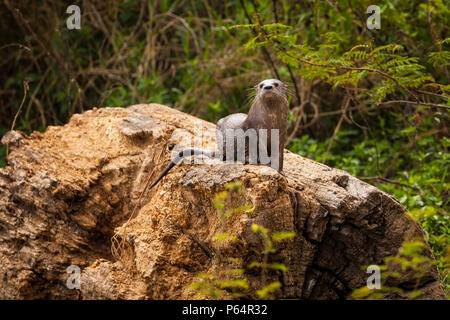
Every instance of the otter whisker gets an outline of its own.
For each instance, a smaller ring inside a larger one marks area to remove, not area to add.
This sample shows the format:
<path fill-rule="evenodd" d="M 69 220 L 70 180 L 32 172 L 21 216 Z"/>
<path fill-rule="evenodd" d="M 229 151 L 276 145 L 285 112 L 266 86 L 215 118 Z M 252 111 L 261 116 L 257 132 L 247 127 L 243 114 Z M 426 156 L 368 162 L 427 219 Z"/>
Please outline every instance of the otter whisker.
<path fill-rule="evenodd" d="M 286 89 L 285 91 L 287 95 L 291 97 L 295 96 L 295 91 L 291 89 Z"/>
<path fill-rule="evenodd" d="M 247 96 L 245 100 L 244 99 L 244 104 L 246 105 L 248 104 L 255 99 L 256 95 L 256 91 L 255 93 L 253 93 Z"/>

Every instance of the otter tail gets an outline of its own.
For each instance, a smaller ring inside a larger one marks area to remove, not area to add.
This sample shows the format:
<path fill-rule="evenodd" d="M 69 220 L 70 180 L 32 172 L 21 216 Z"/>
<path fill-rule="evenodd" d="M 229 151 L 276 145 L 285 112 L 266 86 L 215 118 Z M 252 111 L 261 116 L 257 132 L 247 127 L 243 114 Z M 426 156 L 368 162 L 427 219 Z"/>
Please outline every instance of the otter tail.
<path fill-rule="evenodd" d="M 216 156 L 216 151 L 202 150 L 204 149 L 194 148 L 188 148 L 179 152 L 171 161 L 166 167 L 156 180 L 150 185 L 149 189 L 152 189 L 173 167 L 181 161 L 184 157 L 194 155 L 204 155 L 209 157 L 210 158 L 215 158 Z"/>

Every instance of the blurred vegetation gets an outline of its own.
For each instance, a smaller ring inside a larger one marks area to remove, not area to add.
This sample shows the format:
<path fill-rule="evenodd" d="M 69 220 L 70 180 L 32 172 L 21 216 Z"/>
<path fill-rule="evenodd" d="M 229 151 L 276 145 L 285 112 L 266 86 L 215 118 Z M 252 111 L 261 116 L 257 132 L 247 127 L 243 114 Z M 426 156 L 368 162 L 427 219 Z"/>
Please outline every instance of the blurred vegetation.
<path fill-rule="evenodd" d="M 214 201 L 220 223 L 220 230 L 215 236 L 214 254 L 212 260 L 212 273 L 199 273 L 189 289 L 196 291 L 195 297 L 201 299 L 231 299 L 249 299 L 253 297 L 266 300 L 275 298 L 282 285 L 280 281 L 269 282 L 269 276 L 278 279 L 288 268 L 283 264 L 273 260 L 280 244 L 296 236 L 295 232 L 287 232 L 273 231 L 257 224 L 253 223 L 251 229 L 261 240 L 260 252 L 256 252 L 257 260 L 246 264 L 242 258 L 232 256 L 230 248 L 244 240 L 226 232 L 230 219 L 234 216 L 254 214 L 252 204 L 246 204 L 236 207 L 232 207 L 232 198 L 240 199 L 245 191 L 241 181 L 234 181 L 225 185 L 225 190 L 216 194 Z M 259 275 L 259 289 L 255 286 L 255 281 L 248 281 L 243 275 L 254 277 Z"/>
<path fill-rule="evenodd" d="M 414 241 L 408 241 L 403 243 L 397 255 L 384 258 L 384 264 L 379 266 L 380 274 L 380 279 L 379 288 L 375 287 L 370 289 L 367 285 L 353 291 L 350 297 L 356 300 L 369 300 L 384 299 L 388 296 L 395 297 L 405 296 L 409 299 L 421 299 L 423 293 L 419 288 L 419 284 L 425 282 L 427 274 L 431 265 L 437 263 L 425 254 L 427 246 L 421 239 Z M 396 286 L 396 279 L 400 279 L 407 274 L 412 275 L 408 284 L 403 283 L 404 290 Z M 366 271 L 367 266 L 361 268 Z"/>
<path fill-rule="evenodd" d="M 66 9 L 72 2 L 46 0 L 38 2 L 4 0 L 0 4 L 0 66 L 0 136 L 8 131 L 24 97 L 24 87 L 29 86 L 14 128 L 28 134 L 33 130 L 43 131 L 47 126 L 65 124 L 72 114 L 103 106 L 126 106 L 137 103 L 159 102 L 213 122 L 230 113 L 247 111 L 249 106 L 247 89 L 266 77 L 277 77 L 290 84 L 294 92 L 290 102 L 288 149 L 301 155 L 347 171 L 391 194 L 407 207 L 412 217 L 421 223 L 438 262 L 443 285 L 450 295 L 449 264 L 450 260 L 449 181 L 449 118 L 450 10 L 448 2 L 441 0 L 415 1 L 377 1 L 381 11 L 381 30 L 366 28 L 367 7 L 373 3 L 365 0 L 321 1 L 256 0 L 250 1 L 174 0 L 76 1 L 81 8 L 81 30 L 68 30 Z M 6 149 L 0 148 L 0 166 L 6 166 Z"/>

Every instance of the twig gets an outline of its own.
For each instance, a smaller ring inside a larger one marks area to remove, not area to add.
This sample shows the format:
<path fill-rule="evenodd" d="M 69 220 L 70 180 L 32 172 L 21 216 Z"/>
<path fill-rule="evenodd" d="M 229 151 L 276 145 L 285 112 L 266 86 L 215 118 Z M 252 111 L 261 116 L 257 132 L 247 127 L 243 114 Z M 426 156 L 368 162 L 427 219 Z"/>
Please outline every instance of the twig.
<path fill-rule="evenodd" d="M 311 126 L 316 123 L 319 119 L 320 118 L 319 109 L 317 105 L 314 102 L 310 101 L 303 101 L 301 105 L 299 107 L 300 112 L 298 113 L 302 113 L 305 119 L 306 119 L 310 116 L 313 118 L 311 121 L 303 125 L 300 124 L 303 117 L 303 116 L 299 115 L 298 116 L 294 126 L 294 128 L 288 137 L 286 141 L 286 142 L 285 146 L 290 145 L 289 144 L 295 136 L 295 135 L 300 128 L 305 129 Z M 305 104 L 308 103 L 313 107 L 314 111 L 314 115 L 309 115 L 305 115 L 303 111 Z"/>
<path fill-rule="evenodd" d="M 111 248 L 111 252 L 112 256 L 119 260 L 121 256 L 121 252 L 123 251 L 124 244 L 123 246 L 123 241 L 119 240 L 119 235 L 117 232 L 112 236 L 111 241 L 112 243 Z M 154 167 L 150 174 L 149 175 L 144 188 L 141 193 L 138 199 L 130 216 L 127 221 L 124 225 L 127 225 L 135 215 L 136 211 L 140 204 L 144 194 L 145 194 L 151 181 L 151 179 L 156 169 L 156 165 Z M 163 147 L 160 152 L 156 162 L 154 163 L 158 163 L 165 148 Z"/>
<path fill-rule="evenodd" d="M 399 182 L 395 180 L 389 179 L 379 176 L 369 177 L 365 177 L 357 176 L 356 178 L 363 180 L 376 180 L 392 184 L 395 184 L 409 188 L 421 191 L 421 189 L 415 186 L 413 186 Z"/>
<path fill-rule="evenodd" d="M 16 121 L 26 99 L 27 93 L 29 89 L 28 83 L 25 79 L 23 82 L 24 86 L 24 95 L 22 101 L 16 114 L 13 120 L 10 131 L 13 131 L 16 123 Z M 6 156 L 8 156 L 9 150 L 9 143 L 7 143 L 6 146 Z"/>
<path fill-rule="evenodd" d="M 448 96 L 443 95 L 434 93 L 421 90 L 417 89 L 414 90 L 420 93 L 434 96 L 439 97 L 443 99 L 448 99 L 446 100 L 450 99 L 450 97 Z"/>
<path fill-rule="evenodd" d="M 15 46 L 20 47 L 18 48 L 24 49 L 28 51 L 30 51 L 32 50 L 28 47 L 24 45 L 16 43 L 10 43 L 12 44 L 8 44 L 0 47 L 0 50 L 8 47 Z"/>
<path fill-rule="evenodd" d="M 327 157 L 330 150 L 333 142 L 337 134 L 344 119 L 345 115 L 345 113 L 349 105 L 350 99 L 347 95 L 346 97 L 346 101 L 343 109 L 342 114 L 337 125 L 335 129 L 332 137 L 329 143 L 323 160 L 323 164 L 327 163 L 326 162 Z"/>
<path fill-rule="evenodd" d="M 393 101 L 382 102 L 376 103 L 379 104 L 384 104 L 403 103 L 407 103 L 417 105 L 421 105 L 433 107 L 448 109 L 450 109 L 450 106 L 446 106 L 444 105 L 431 103 L 410 101 L 404 100 L 391 100 Z"/>

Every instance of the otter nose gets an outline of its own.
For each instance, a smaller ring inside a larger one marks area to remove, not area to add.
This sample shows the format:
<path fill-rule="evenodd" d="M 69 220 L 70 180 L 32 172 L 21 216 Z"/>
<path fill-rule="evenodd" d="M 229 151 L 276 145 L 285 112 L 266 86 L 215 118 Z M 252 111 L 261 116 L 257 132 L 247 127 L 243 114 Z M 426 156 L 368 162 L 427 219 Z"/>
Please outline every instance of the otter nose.
<path fill-rule="evenodd" d="M 264 86 L 265 91 L 266 90 L 269 90 L 273 88 L 273 86 L 269 85 L 268 85 Z"/>

